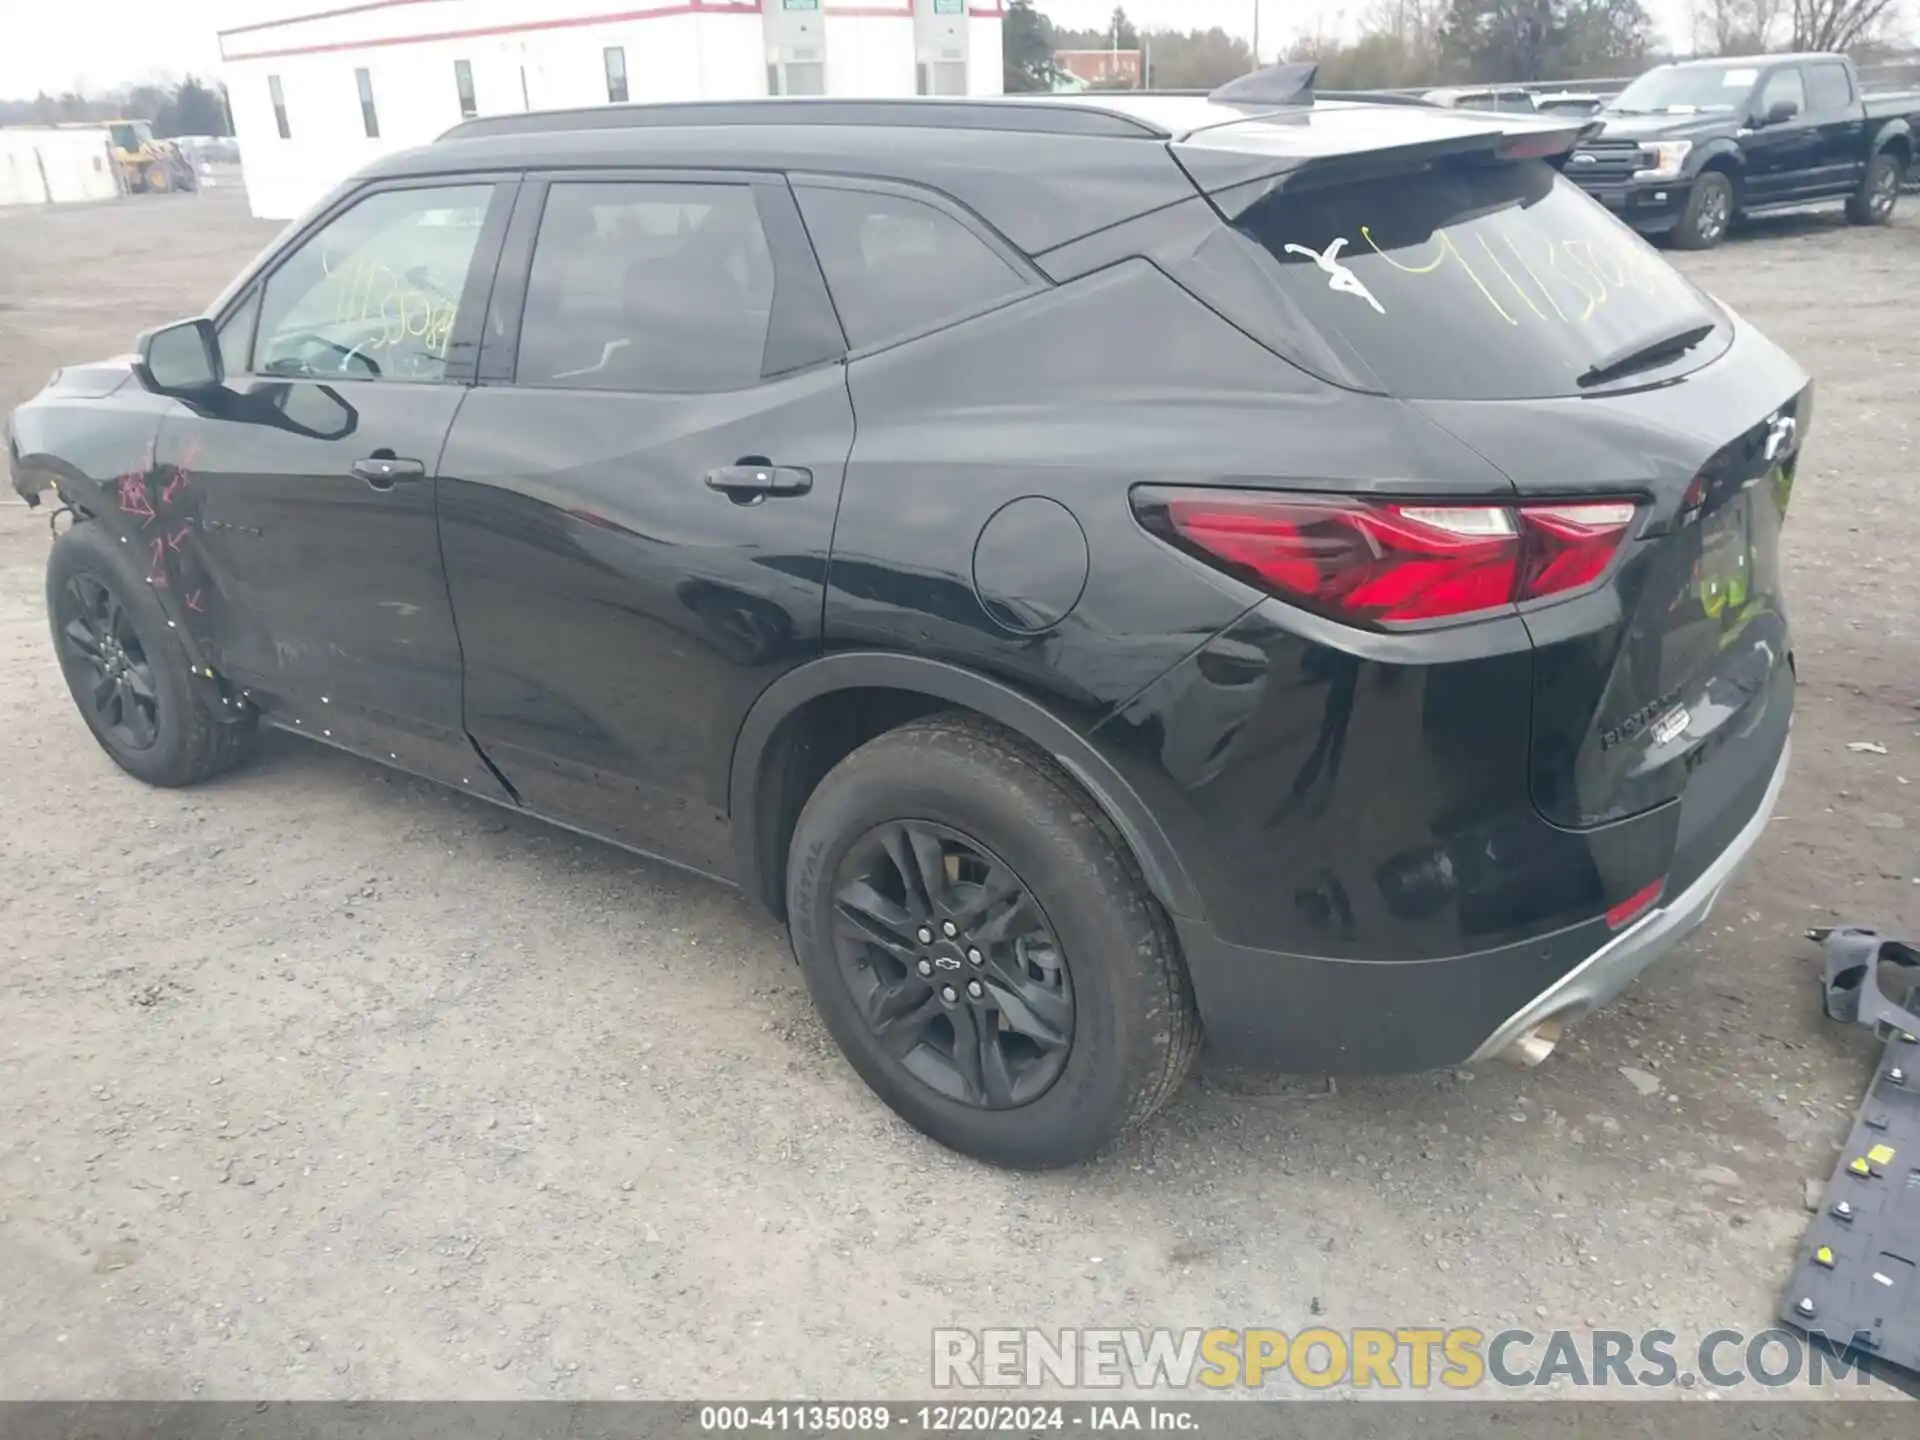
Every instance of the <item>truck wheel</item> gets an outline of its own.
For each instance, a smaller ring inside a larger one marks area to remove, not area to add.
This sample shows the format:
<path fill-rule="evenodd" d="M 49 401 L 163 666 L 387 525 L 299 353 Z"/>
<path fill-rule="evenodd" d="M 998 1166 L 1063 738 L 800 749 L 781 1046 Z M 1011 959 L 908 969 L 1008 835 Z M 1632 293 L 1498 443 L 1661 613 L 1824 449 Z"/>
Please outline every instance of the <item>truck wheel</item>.
<path fill-rule="evenodd" d="M 1848 200 L 1846 210 L 1848 220 L 1855 225 L 1877 225 L 1886 223 L 1891 219 L 1904 177 L 1904 167 L 1898 153 L 1884 150 L 1871 159 L 1859 188 Z"/>
<path fill-rule="evenodd" d="M 1723 172 L 1709 170 L 1701 173 L 1695 181 L 1685 209 L 1672 234 L 1677 249 L 1702 250 L 1716 246 L 1725 236 L 1735 208 L 1733 184 Z"/>
<path fill-rule="evenodd" d="M 788 904 L 793 947 L 828 1030 L 864 1081 L 907 1122 L 951 1149 L 1000 1165 L 1037 1171 L 1082 1162 L 1144 1122 L 1169 1098 L 1190 1070 L 1201 1033 L 1189 982 L 1170 928 L 1119 834 L 1050 758 L 1006 732 L 975 719 L 943 716 L 888 731 L 852 753 L 828 774 L 805 804 L 789 850 Z"/>
<path fill-rule="evenodd" d="M 55 651 L 72 697 L 98 743 L 123 770 L 152 785 L 174 787 L 197 783 L 232 767 L 247 753 L 256 734 L 256 720 L 216 721 L 206 703 L 206 689 L 191 676 L 187 658 L 145 578 L 136 573 L 123 547 L 97 522 L 81 522 L 60 536 L 52 548 L 45 587 Z"/>

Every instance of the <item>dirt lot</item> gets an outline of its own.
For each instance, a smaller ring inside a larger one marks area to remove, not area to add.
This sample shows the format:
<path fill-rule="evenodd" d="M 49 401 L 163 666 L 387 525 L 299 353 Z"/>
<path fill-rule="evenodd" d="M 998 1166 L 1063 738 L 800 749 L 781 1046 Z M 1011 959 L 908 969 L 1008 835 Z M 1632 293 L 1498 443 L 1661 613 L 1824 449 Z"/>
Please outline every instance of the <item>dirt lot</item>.
<path fill-rule="evenodd" d="M 1920 928 L 1920 678 L 1914 667 L 1920 552 L 1920 219 L 1887 230 L 1853 231 L 1829 218 L 1781 221 L 1682 266 L 1797 354 L 1820 381 L 1818 414 L 1787 537 L 1802 676 L 1795 770 L 1774 828 L 1705 933 L 1529 1076 L 1499 1069 L 1325 1087 L 1201 1074 L 1149 1135 L 1091 1170 L 1037 1179 L 1000 1174 L 948 1156 L 895 1122 L 828 1047 L 775 926 L 727 892 L 284 736 L 243 773 L 195 793 L 152 792 L 121 776 L 90 741 L 51 660 L 40 597 L 46 520 L 0 504 L 0 874 L 0 1397 L 578 1397 L 927 1393 L 931 1328 L 950 1324 L 1390 1325 L 1764 1327 L 1806 1216 L 1803 1182 L 1828 1173 L 1876 1047 L 1819 1019 L 1805 926 L 1838 916 Z M 229 192 L 52 212 L 0 212 L 0 408 L 26 398 L 55 364 L 124 349 L 136 328 L 197 309 L 270 235 Z"/>

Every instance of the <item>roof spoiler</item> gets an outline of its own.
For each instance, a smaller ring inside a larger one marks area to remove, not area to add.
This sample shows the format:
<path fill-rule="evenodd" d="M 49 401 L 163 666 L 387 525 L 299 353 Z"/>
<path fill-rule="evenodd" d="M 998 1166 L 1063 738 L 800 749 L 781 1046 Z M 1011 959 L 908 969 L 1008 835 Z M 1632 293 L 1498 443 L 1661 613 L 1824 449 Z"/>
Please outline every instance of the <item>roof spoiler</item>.
<path fill-rule="evenodd" d="M 1258 70 L 1229 82 L 1211 91 L 1208 97 L 1212 102 L 1228 105 L 1253 105 L 1267 107 L 1311 106 L 1315 101 L 1314 88 L 1318 67 L 1316 61 L 1281 64 Z"/>

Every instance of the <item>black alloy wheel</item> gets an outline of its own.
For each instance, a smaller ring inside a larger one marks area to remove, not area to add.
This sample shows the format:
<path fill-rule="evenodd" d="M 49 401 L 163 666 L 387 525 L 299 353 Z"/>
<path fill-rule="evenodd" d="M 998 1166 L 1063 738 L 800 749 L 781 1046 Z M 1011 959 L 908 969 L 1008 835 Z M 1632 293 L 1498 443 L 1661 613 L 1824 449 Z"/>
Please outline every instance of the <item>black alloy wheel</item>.
<path fill-rule="evenodd" d="M 932 822 L 904 820 L 873 827 L 848 849 L 834 876 L 834 945 L 842 976 L 878 1047 L 905 1072 L 950 1100 L 981 1109 L 1006 1110 L 1032 1103 L 1059 1079 L 1071 1054 L 1076 1020 L 1073 984 L 1062 947 L 1032 893 L 1009 866 L 968 835 Z"/>
<path fill-rule="evenodd" d="M 170 787 L 197 783 L 232 767 L 248 753 L 257 734 L 257 715 L 223 696 L 210 670 L 199 680 L 153 585 L 132 561 L 126 541 L 93 519 L 70 526 L 55 539 L 49 557 L 45 592 L 51 639 L 68 689 L 91 734 L 117 765 L 145 783 Z"/>
<path fill-rule="evenodd" d="M 788 844 L 785 881 L 789 935 L 815 1004 L 839 1049 L 874 1093 L 916 1129 L 963 1154 L 1023 1170 L 1053 1169 L 1087 1160 L 1148 1120 L 1176 1092 L 1198 1053 L 1200 1022 L 1176 936 L 1119 833 L 1078 785 L 1047 753 L 982 717 L 948 714 L 914 720 L 871 738 L 836 763 L 807 796 Z"/>
<path fill-rule="evenodd" d="M 1731 220 L 1731 195 L 1728 189 L 1720 185 L 1709 185 L 1702 195 L 1694 230 L 1700 240 L 1709 246 L 1723 238 Z"/>
<path fill-rule="evenodd" d="M 1905 165 L 1899 152 L 1888 150 L 1874 155 L 1869 161 L 1859 186 L 1847 201 L 1845 209 L 1848 222 L 1857 225 L 1883 225 L 1891 219 L 1904 182 Z"/>
<path fill-rule="evenodd" d="M 1697 177 L 1684 209 L 1671 234 L 1672 243 L 1678 248 L 1692 250 L 1708 249 L 1720 243 L 1725 237 L 1738 207 L 1732 181 L 1718 170 L 1706 170 Z"/>
<path fill-rule="evenodd" d="M 76 697 L 89 708 L 99 730 L 129 753 L 150 750 L 159 738 L 161 719 L 160 685 L 129 614 L 113 591 L 94 576 L 82 574 L 68 580 L 59 633 L 62 645 L 80 668 Z"/>
<path fill-rule="evenodd" d="M 1870 183 L 1867 207 L 1870 218 L 1877 223 L 1889 217 L 1893 211 L 1903 179 L 1901 168 L 1896 159 L 1887 156 L 1885 162 L 1875 167 Z"/>

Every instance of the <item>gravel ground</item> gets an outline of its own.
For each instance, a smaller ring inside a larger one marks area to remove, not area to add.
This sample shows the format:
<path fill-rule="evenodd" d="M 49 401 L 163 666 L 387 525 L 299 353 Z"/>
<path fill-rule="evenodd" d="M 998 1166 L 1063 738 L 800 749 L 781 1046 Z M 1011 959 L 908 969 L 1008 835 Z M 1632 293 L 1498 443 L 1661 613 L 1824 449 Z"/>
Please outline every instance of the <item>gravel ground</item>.
<path fill-rule="evenodd" d="M 340 755 L 278 736 L 245 772 L 192 793 L 150 791 L 122 776 L 90 741 L 51 659 L 41 599 L 46 520 L 0 504 L 0 872 L 0 1397 L 544 1398 L 929 1392 L 931 1329 L 947 1325 L 1505 1325 L 1763 1329 L 1805 1224 L 1804 1182 L 1827 1174 L 1878 1047 L 1820 1019 L 1807 925 L 1839 918 L 1920 927 L 1920 685 L 1915 676 L 1920 220 L 1859 232 L 1826 217 L 1778 221 L 1681 266 L 1802 358 L 1821 389 L 1786 546 L 1803 676 L 1794 769 L 1777 821 L 1705 933 L 1578 1033 L 1551 1064 L 1339 1085 L 1198 1075 L 1151 1132 L 1092 1169 L 1035 1179 L 959 1161 L 896 1123 L 829 1048 L 775 926 L 731 893 Z M 0 211 L 0 408 L 26 398 L 55 364 L 125 349 L 137 328 L 196 310 L 271 234 L 228 192 L 53 211 Z"/>

